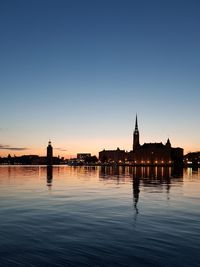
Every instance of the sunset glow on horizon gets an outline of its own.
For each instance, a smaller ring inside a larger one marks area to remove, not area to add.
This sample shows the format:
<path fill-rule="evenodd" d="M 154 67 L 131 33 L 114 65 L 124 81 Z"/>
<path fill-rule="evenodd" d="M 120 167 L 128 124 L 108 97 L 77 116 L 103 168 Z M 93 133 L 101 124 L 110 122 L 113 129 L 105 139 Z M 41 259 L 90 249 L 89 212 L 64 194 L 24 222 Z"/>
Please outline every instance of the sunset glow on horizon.
<path fill-rule="evenodd" d="M 55 1 L 51 0 L 35 1 L 11 1 L 1 1 L 0 8 L 1 37 L 0 50 L 1 59 L 0 68 L 1 73 L 0 82 L 1 94 L 0 119 L 0 156 L 33 154 L 46 155 L 46 148 L 48 141 L 52 141 L 55 156 L 70 158 L 85 152 L 98 156 L 98 152 L 104 149 L 113 149 L 120 148 L 128 151 L 132 149 L 133 134 L 136 112 L 138 116 L 138 120 L 140 135 L 140 143 L 151 142 L 166 142 L 169 137 L 173 147 L 182 147 L 185 154 L 191 151 L 200 151 L 199 133 L 200 129 L 199 119 L 200 109 L 199 101 L 200 97 L 200 54 L 199 50 L 200 44 L 199 26 L 200 22 L 199 10 L 200 5 L 199 1 L 165 1 L 161 3 L 155 0 L 151 1 L 90 1 Z"/>

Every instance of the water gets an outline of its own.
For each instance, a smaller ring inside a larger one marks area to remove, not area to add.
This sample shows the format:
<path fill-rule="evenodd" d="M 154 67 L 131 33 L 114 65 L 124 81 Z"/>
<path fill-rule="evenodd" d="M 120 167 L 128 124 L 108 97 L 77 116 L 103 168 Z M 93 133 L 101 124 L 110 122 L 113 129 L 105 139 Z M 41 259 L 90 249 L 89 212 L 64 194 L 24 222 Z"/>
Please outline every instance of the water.
<path fill-rule="evenodd" d="M 123 168 L 79 167 L 55 166 L 53 170 L 40 166 L 0 166 L 0 266 L 6 267 L 15 266 L 37 267 L 76 266 L 84 267 L 89 266 L 95 267 L 130 266 L 160 267 L 177 266 L 200 266 L 199 248 L 200 244 L 200 169 L 195 171 L 188 169 L 182 171 L 172 170 L 168 168 Z"/>

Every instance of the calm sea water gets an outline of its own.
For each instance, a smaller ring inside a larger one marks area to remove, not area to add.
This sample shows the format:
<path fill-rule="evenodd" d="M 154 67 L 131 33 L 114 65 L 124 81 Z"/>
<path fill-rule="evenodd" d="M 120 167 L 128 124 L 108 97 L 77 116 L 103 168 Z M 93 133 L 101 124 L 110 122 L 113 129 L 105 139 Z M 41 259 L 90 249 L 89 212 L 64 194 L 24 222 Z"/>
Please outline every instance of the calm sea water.
<path fill-rule="evenodd" d="M 13 266 L 40 267 L 73 266 L 80 267 L 91 266 L 98 267 L 127 266 L 147 266 L 157 267 L 164 266 L 169 267 L 200 266 L 200 169 L 173 170 L 169 168 L 144 168 L 78 167 L 56 166 L 51 169 L 39 166 L 0 166 L 0 266 L 7 267 Z"/>

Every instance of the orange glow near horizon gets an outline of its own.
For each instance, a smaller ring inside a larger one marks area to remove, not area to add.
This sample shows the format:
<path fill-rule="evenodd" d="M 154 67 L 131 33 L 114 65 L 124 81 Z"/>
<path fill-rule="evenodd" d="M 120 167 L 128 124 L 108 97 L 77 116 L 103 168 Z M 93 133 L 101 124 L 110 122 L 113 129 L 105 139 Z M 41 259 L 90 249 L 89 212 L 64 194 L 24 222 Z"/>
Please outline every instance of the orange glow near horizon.
<path fill-rule="evenodd" d="M 94 155 L 98 156 L 99 151 L 104 150 L 102 149 L 109 150 L 114 150 L 118 147 L 123 150 L 131 151 L 131 145 L 127 142 L 126 144 L 120 140 L 113 140 L 111 143 L 109 139 L 109 141 L 105 142 L 105 140 L 98 140 L 100 145 L 99 144 L 97 148 L 97 142 L 91 140 L 91 142 L 85 143 L 81 147 L 76 144 L 71 144 L 70 147 L 74 149 L 65 150 L 61 145 L 58 149 L 55 142 L 52 142 L 53 150 L 53 155 L 56 156 L 64 157 L 64 158 L 68 159 L 76 157 L 77 153 L 90 153 Z M 46 156 L 46 146 L 43 146 L 41 149 L 32 147 L 26 150 L 14 150 L 4 149 L 0 150 L 0 157 L 7 157 L 9 153 L 11 156 L 32 155 Z M 192 146 L 188 144 L 189 145 L 185 145 L 184 150 L 184 154 L 186 154 L 190 152 L 195 152 L 200 150 L 196 145 Z M 176 145 L 172 143 L 172 147 L 177 147 Z M 102 144 L 107 144 L 106 143 L 110 145 L 104 145 Z M 119 144 L 118 146 L 115 144 Z"/>
<path fill-rule="evenodd" d="M 85 135 L 82 139 L 70 138 L 67 143 L 66 140 L 62 138 L 52 138 L 51 141 L 53 148 L 53 155 L 63 157 L 66 159 L 68 159 L 76 157 L 77 153 L 91 153 L 91 155 L 96 155 L 98 158 L 99 151 L 106 150 L 114 150 L 118 148 L 128 151 L 132 150 L 132 144 L 133 140 L 132 137 L 132 133 L 126 133 L 120 136 L 115 136 L 110 133 L 108 133 L 106 137 L 85 137 Z M 29 136 L 29 140 L 23 139 L 18 139 L 19 142 L 16 145 L 12 144 L 12 148 L 19 147 L 17 148 L 24 147 L 28 149 L 22 150 L 18 149 L 14 150 L 10 149 L 0 149 L 0 157 L 7 157 L 9 153 L 11 156 L 32 155 L 46 156 L 46 150 L 48 143 L 49 139 L 45 137 L 39 138 L 40 137 L 35 138 L 35 144 L 29 147 L 30 140 L 33 138 Z M 184 149 L 184 153 L 200 151 L 199 144 L 195 143 L 191 144 L 185 136 L 181 136 L 179 139 L 177 135 L 172 136 L 174 137 L 170 137 L 172 147 L 181 147 Z M 162 142 L 164 145 L 168 139 L 163 136 L 154 136 L 152 139 L 151 136 L 147 135 L 140 131 L 140 144 L 151 142 Z M 2 140 L 1 145 L 9 143 L 7 139 Z"/>

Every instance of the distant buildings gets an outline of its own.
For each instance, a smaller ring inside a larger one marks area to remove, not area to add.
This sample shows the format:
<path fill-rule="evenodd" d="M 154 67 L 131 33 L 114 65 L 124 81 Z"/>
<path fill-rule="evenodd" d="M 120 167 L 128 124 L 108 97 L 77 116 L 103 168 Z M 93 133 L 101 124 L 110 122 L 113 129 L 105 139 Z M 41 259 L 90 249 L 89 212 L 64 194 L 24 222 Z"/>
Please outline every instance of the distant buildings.
<path fill-rule="evenodd" d="M 115 150 L 107 150 L 103 149 L 105 150 L 99 152 L 99 159 L 101 163 L 115 163 L 113 162 L 120 163 L 124 163 L 127 159 L 128 155 L 126 154 L 128 153 L 124 151 L 126 150 L 121 150 L 118 148 Z"/>
<path fill-rule="evenodd" d="M 49 142 L 47 148 L 47 154 L 46 156 L 30 155 L 14 156 L 12 157 L 9 153 L 8 157 L 0 158 L 0 164 L 9 165 L 48 165 L 48 166 L 61 164 L 65 163 L 64 160 L 64 158 L 57 157 L 53 157 L 53 148 L 50 141 Z"/>
<path fill-rule="evenodd" d="M 196 167 L 200 166 L 200 153 L 199 151 L 197 152 L 191 152 L 185 155 L 184 158 L 184 165 L 187 166 L 191 166 Z"/>
<path fill-rule="evenodd" d="M 46 156 L 30 155 L 14 156 L 12 157 L 9 153 L 8 157 L 0 158 L 0 164 L 5 164 L 12 165 L 16 164 L 29 165 L 47 165 L 49 166 L 61 164 L 66 164 L 76 166 L 88 165 L 117 164 L 123 164 L 138 166 L 183 166 L 183 164 L 186 166 L 200 166 L 200 152 L 194 152 L 189 153 L 183 157 L 183 149 L 179 147 L 176 148 L 172 147 L 169 138 L 165 144 L 161 142 L 157 143 L 148 143 L 140 144 L 140 136 L 139 132 L 137 115 L 136 114 L 135 127 L 133 134 L 133 139 L 132 150 L 129 152 L 118 148 L 115 150 L 103 150 L 99 152 L 99 159 L 95 156 L 91 156 L 91 153 L 78 153 L 76 158 L 68 160 L 64 160 L 64 158 L 56 157 L 53 156 L 53 148 L 50 140 L 46 151 Z"/>
<path fill-rule="evenodd" d="M 91 156 L 91 154 L 89 153 L 78 153 L 76 158 L 71 158 L 73 159 L 68 160 L 68 165 L 74 166 L 91 165 L 95 165 L 98 161 L 97 157 L 95 156 Z"/>
<path fill-rule="evenodd" d="M 77 159 L 80 160 L 84 160 L 89 157 L 91 157 L 91 153 L 77 153 Z"/>
<path fill-rule="evenodd" d="M 168 166 L 176 164 L 180 165 L 183 164 L 183 148 L 175 148 L 171 147 L 170 139 L 167 140 L 166 144 L 160 143 L 145 143 L 142 145 L 140 145 L 140 142 L 137 116 L 136 115 L 135 128 L 133 134 L 133 149 L 129 152 L 125 152 L 125 150 L 120 150 L 119 148 L 116 150 L 104 150 L 99 153 L 99 160 L 103 163 L 125 163 L 135 165 L 142 165 L 146 166 L 151 165 Z"/>

